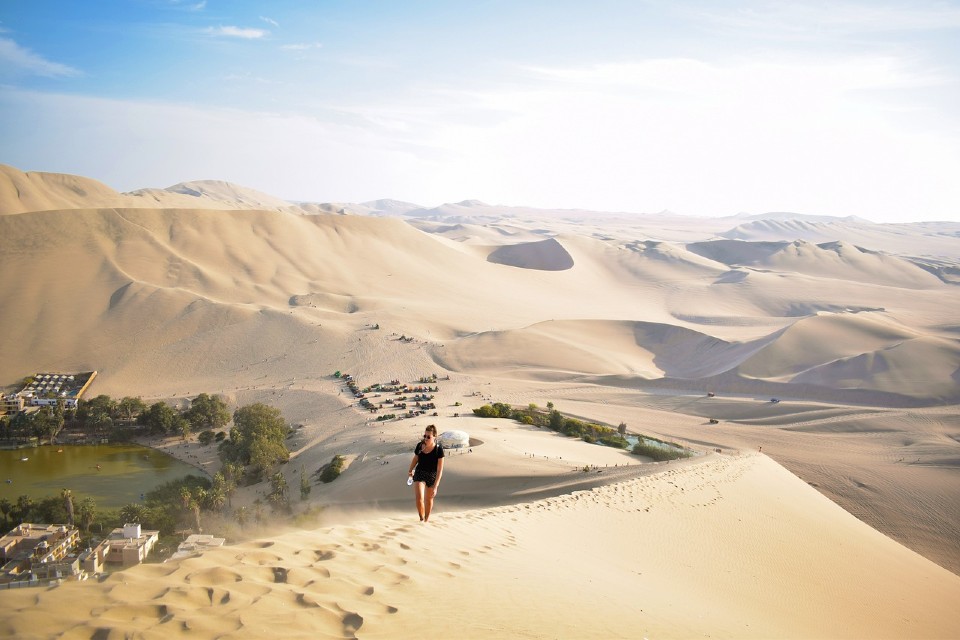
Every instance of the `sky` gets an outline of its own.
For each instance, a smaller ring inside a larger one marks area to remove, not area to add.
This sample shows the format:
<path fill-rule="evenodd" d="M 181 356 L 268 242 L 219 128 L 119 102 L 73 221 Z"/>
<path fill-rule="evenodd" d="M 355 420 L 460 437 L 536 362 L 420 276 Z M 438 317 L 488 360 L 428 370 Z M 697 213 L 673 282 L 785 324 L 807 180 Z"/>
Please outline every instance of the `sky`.
<path fill-rule="evenodd" d="M 0 3 L 0 162 L 22 170 L 82 174 L 122 191 L 206 179 L 225 180 L 293 201 L 362 202 L 386 197 L 427 206 L 470 199 L 505 205 L 712 216 L 787 211 L 815 215 L 858 216 L 877 222 L 960 219 L 960 2 L 756 2 L 625 0 L 324 1 L 113 0 L 5 0 Z"/>

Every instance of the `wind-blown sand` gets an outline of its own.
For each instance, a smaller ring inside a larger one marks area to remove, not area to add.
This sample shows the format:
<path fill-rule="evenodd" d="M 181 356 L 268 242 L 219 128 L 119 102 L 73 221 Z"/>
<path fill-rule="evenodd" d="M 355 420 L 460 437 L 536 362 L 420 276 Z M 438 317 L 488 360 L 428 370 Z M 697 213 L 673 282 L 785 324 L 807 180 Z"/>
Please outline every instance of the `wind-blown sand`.
<path fill-rule="evenodd" d="M 118 637 L 123 634 L 246 637 L 273 634 L 338 637 L 418 637 L 425 618 L 442 637 L 960 637 L 960 427 L 959 224 L 874 225 L 865 221 L 788 218 L 711 220 L 511 209 L 468 202 L 431 209 L 387 201 L 357 205 L 298 205 L 223 183 L 189 183 L 169 189 L 123 195 L 83 177 L 24 173 L 4 166 L 0 182 L 0 284 L 3 336 L 0 378 L 11 384 L 34 371 L 100 371 L 91 392 L 183 403 L 200 392 L 223 394 L 232 408 L 258 401 L 278 406 L 295 429 L 285 474 L 291 487 L 339 453 L 350 461 L 342 476 L 293 506 L 323 508 L 316 523 L 302 529 L 256 530 L 253 539 L 177 563 L 140 567 L 97 581 L 1 594 L 0 633 L 22 637 Z M 685 444 L 699 455 L 682 463 L 659 463 L 509 421 L 474 419 L 471 409 L 490 401 L 537 405 Z M 467 430 L 480 444 L 449 456 L 434 518 L 419 525 L 404 477 L 414 443 L 426 424 Z M 362 385 L 438 374 L 437 415 L 380 423 L 357 406 L 333 371 L 351 372 Z M 218 468 L 215 448 L 169 440 L 149 442 L 211 474 Z M 266 492 L 263 485 L 242 489 L 234 505 L 249 505 Z"/>
<path fill-rule="evenodd" d="M 438 637 L 825 637 L 848 638 L 956 637 L 960 578 L 864 525 L 764 456 L 721 456 L 611 485 L 527 503 L 444 514 L 426 526 L 405 517 L 376 518 L 309 531 L 288 531 L 177 562 L 133 568 L 94 584 L 67 584 L 55 589 L 6 593 L 3 632 L 12 637 L 91 637 L 108 629 L 149 638 L 178 636 L 236 638 L 282 634 L 286 637 L 421 637 L 425 617 Z"/>

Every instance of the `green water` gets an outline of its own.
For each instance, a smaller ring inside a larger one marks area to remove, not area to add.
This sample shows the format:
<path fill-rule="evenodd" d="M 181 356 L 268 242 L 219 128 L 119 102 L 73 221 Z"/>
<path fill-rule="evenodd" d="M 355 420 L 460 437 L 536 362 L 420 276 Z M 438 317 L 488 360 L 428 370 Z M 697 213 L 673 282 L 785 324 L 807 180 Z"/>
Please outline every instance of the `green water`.
<path fill-rule="evenodd" d="M 96 500 L 98 508 L 113 509 L 140 500 L 140 496 L 162 484 L 190 474 L 203 475 L 199 470 L 159 451 L 137 445 L 123 444 L 103 444 L 99 445 L 59 445 L 13 450 L 0 450 L 0 497 L 15 502 L 20 495 L 27 495 L 35 499 L 58 495 L 64 487 L 70 489 L 76 502 L 88 495 Z"/>

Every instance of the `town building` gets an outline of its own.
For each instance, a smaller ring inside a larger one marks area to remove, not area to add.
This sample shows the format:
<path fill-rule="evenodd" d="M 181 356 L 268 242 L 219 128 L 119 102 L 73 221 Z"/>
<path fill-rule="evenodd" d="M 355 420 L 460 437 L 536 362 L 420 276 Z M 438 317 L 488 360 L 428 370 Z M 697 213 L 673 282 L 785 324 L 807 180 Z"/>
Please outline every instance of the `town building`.
<path fill-rule="evenodd" d="M 9 414 L 16 414 L 23 410 L 25 405 L 24 399 L 18 394 L 8 395 L 0 392 L 0 415 Z"/>
<path fill-rule="evenodd" d="M 85 576 L 76 557 L 70 555 L 79 543 L 79 531 L 75 527 L 62 524 L 41 524 L 23 523 L 16 527 L 0 539 L 0 560 L 2 564 L 0 571 L 0 588 L 38 585 L 61 579 L 83 579 Z"/>
<path fill-rule="evenodd" d="M 38 373 L 33 376 L 25 387 L 15 395 L 20 405 L 18 410 L 23 410 L 24 406 L 55 406 L 61 400 L 66 408 L 76 408 L 78 403 L 97 375 L 97 371 L 73 374 L 51 373 Z M 7 403 L 8 407 L 14 407 L 13 400 Z"/>
<path fill-rule="evenodd" d="M 89 567 L 98 562 L 100 566 L 108 564 L 120 564 L 125 567 L 141 563 L 146 559 L 159 539 L 159 531 L 151 530 L 142 530 L 139 523 L 126 524 L 121 528 L 116 528 L 92 550 L 97 559 L 88 558 Z"/>
<path fill-rule="evenodd" d="M 167 560 L 174 560 L 202 554 L 205 550 L 223 546 L 225 542 L 225 538 L 220 538 L 205 534 L 191 534 L 182 542 L 178 546 L 178 550 Z"/>

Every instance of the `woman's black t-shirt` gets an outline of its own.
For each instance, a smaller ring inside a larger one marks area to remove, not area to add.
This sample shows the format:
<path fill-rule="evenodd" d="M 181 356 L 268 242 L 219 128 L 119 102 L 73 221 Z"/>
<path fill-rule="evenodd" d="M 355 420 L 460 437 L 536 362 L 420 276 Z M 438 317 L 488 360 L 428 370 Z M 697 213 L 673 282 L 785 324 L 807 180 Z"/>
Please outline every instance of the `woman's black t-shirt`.
<path fill-rule="evenodd" d="M 422 473 L 427 474 L 437 474 L 438 460 L 445 457 L 445 455 L 442 447 L 438 442 L 428 454 L 422 451 L 424 444 L 421 440 L 416 446 L 415 453 L 418 457 L 418 463 L 416 469 L 418 475 Z"/>

